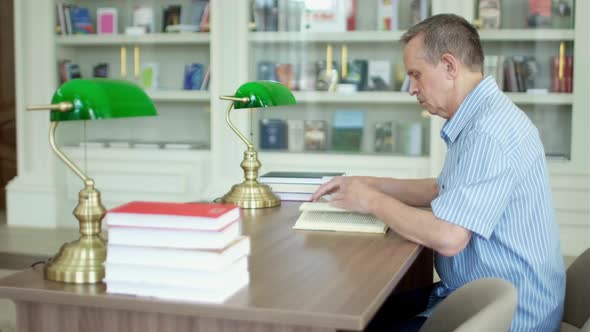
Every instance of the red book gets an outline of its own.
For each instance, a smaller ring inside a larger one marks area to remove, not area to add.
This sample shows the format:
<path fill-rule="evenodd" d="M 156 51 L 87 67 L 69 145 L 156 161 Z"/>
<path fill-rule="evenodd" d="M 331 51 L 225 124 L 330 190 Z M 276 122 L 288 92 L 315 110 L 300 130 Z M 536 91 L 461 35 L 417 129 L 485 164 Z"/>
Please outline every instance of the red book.
<path fill-rule="evenodd" d="M 206 231 L 221 231 L 229 225 L 239 220 L 241 216 L 240 209 L 238 206 L 230 204 L 206 203 L 183 203 L 161 202 L 150 202 L 134 201 L 112 209 L 107 212 L 106 219 L 106 223 L 109 227 L 113 226 L 118 227 L 132 227 L 197 230 Z"/>

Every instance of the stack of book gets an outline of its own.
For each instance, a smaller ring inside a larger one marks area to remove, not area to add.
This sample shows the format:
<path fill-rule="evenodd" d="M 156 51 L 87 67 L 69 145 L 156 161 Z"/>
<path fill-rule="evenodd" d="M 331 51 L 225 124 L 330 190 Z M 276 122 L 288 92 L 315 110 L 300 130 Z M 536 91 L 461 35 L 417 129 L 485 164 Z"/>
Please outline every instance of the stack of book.
<path fill-rule="evenodd" d="M 105 280 L 107 293 L 127 294 L 168 299 L 219 303 L 224 301 L 249 282 L 248 263 L 248 256 L 250 252 L 250 239 L 241 235 L 241 209 L 234 205 L 207 203 L 132 202 L 108 211 L 106 218 L 108 233 L 107 258 L 105 264 Z"/>
<path fill-rule="evenodd" d="M 327 182 L 334 177 L 344 175 L 344 172 L 269 172 L 259 177 L 259 182 L 269 185 L 273 192 L 283 201 L 310 201 L 313 194 L 322 184 Z"/>

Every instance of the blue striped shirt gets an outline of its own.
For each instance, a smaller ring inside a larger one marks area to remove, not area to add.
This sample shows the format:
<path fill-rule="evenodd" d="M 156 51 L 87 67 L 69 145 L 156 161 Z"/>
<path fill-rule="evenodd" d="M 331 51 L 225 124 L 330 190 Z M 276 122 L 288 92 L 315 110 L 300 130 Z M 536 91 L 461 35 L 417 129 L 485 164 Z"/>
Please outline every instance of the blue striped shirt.
<path fill-rule="evenodd" d="M 472 239 L 461 252 L 452 257 L 436 256 L 435 263 L 436 269 L 441 278 L 441 285 L 434 290 L 436 294 L 442 297 L 473 280 L 486 277 L 498 277 L 512 282 L 518 290 L 518 301 L 517 310 L 511 326 L 511 331 L 558 331 L 562 317 L 565 288 L 565 274 L 559 239 L 559 232 L 555 217 L 543 147 L 536 128 L 522 111 L 500 90 L 491 76 L 483 80 L 470 92 L 454 115 L 446 121 L 440 135 L 447 144 L 448 150 L 443 168 L 437 180 L 440 190 L 438 197 L 432 203 L 432 209 L 436 217 L 472 231 Z"/>

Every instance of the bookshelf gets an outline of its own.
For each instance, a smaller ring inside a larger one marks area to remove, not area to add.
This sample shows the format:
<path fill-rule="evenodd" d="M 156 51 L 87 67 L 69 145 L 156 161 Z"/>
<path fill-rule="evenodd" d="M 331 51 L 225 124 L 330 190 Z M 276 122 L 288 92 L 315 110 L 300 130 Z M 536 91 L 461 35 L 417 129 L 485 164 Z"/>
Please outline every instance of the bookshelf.
<path fill-rule="evenodd" d="M 86 137 L 134 140 L 192 142 L 204 140 L 211 147 L 197 150 L 83 149 L 72 145 L 84 138 L 83 127 L 60 128 L 57 139 L 68 147 L 66 151 L 90 170 L 103 194 L 103 199 L 113 204 L 139 198 L 178 201 L 210 199 L 219 197 L 243 176 L 240 167 L 244 146 L 226 125 L 224 116 L 228 103 L 218 99 L 219 95 L 232 94 L 240 84 L 257 77 L 256 63 L 261 60 L 280 62 L 316 61 L 325 59 L 327 43 L 333 45 L 333 59 L 339 62 L 343 45 L 348 46 L 348 58 L 387 60 L 391 62 L 391 80 L 395 81 L 395 71 L 402 62 L 402 54 L 398 40 L 410 23 L 409 1 L 402 1 L 399 29 L 394 31 L 377 31 L 377 1 L 357 1 L 356 31 L 337 32 L 250 31 L 250 1 L 211 0 L 211 33 L 179 34 L 156 33 L 142 36 L 55 35 L 54 30 L 54 0 L 24 0 L 15 2 L 17 65 L 17 128 L 19 143 L 19 175 L 8 187 L 8 223 L 48 226 L 70 226 L 72 201 L 77 193 L 76 181 L 54 157 L 47 147 L 47 114 L 24 112 L 25 105 L 47 103 L 57 85 L 55 66 L 60 56 L 77 58 L 84 69 L 104 59 L 113 63 L 112 73 L 119 73 L 120 46 L 128 47 L 128 70 L 132 70 L 133 46 L 141 49 L 141 60 L 162 62 L 160 69 L 162 88 L 148 91 L 161 114 L 156 121 L 106 122 L 86 127 Z M 255 143 L 259 143 L 259 119 L 266 118 L 333 121 L 335 111 L 365 111 L 365 139 L 358 152 L 314 151 L 261 151 L 259 155 L 263 172 L 277 170 L 345 171 L 349 174 L 366 174 L 382 176 L 417 177 L 437 175 L 444 160 L 446 147 L 439 137 L 442 121 L 435 117 L 425 116 L 413 97 L 397 89 L 400 82 L 396 82 L 396 91 L 329 92 L 325 91 L 294 91 L 298 104 L 293 107 L 232 113 L 232 121 L 244 133 L 251 134 Z M 590 56 L 589 23 L 582 13 L 590 13 L 590 2 L 576 0 L 575 27 L 566 29 L 526 28 L 521 19 L 526 13 L 527 0 L 503 2 L 503 21 L 500 29 L 480 31 L 486 54 L 513 55 L 533 55 L 544 62 L 558 52 L 560 42 L 565 41 L 568 55 L 573 53 L 575 74 L 572 93 L 542 93 L 511 92 L 507 95 L 528 113 L 544 135 L 554 135 L 553 145 L 568 152 L 569 158 L 548 158 L 558 217 L 562 226 L 564 252 L 577 252 L 583 233 L 579 229 L 589 230 L 590 208 L 590 151 L 587 144 L 590 140 L 590 98 L 590 64 L 583 60 Z M 422 154 L 374 153 L 375 124 L 379 121 L 417 122 L 422 125 Z M 212 68 L 213 77 L 208 91 L 182 91 L 181 84 L 182 69 L 168 66 L 186 63 L 200 58 Z M 430 13 L 453 12 L 464 16 L 471 22 L 477 17 L 477 0 L 458 1 L 430 0 Z M 128 17 L 129 10 L 137 1 L 103 1 L 77 0 L 72 2 L 95 8 L 99 6 L 120 6 L 120 18 Z M 154 0 L 144 2 L 159 7 L 189 1 Z M 539 82 L 548 86 L 550 76 L 546 71 Z M 31 204 L 40 207 L 38 212 L 30 212 Z"/>

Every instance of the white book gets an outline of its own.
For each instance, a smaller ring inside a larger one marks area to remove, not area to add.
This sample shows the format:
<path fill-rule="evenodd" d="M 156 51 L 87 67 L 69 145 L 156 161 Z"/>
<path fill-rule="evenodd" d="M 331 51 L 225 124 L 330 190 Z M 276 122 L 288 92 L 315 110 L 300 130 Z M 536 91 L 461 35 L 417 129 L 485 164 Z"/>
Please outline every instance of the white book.
<path fill-rule="evenodd" d="M 220 270 L 232 264 L 239 259 L 250 254 L 250 241 L 249 237 L 240 237 L 221 249 L 214 250 L 190 249 L 180 249 L 164 248 L 144 246 L 131 246 L 114 244 L 108 243 L 106 263 L 150 265 L 155 267 L 174 268 L 198 267 L 198 269 L 210 271 L 215 271 Z"/>
<path fill-rule="evenodd" d="M 342 172 L 290 172 L 278 171 L 276 172 L 269 172 L 264 174 L 259 177 L 258 182 L 267 184 L 276 183 L 281 183 L 288 184 L 286 183 L 297 184 L 322 184 L 327 182 L 331 179 L 336 176 L 342 176 L 346 174 Z"/>
<path fill-rule="evenodd" d="M 282 201 L 302 201 L 307 202 L 311 201 L 312 193 L 300 193 L 280 192 L 274 192 L 280 199 Z"/>
<path fill-rule="evenodd" d="M 221 303 L 225 301 L 249 283 L 249 275 L 247 271 L 237 275 L 232 278 L 221 288 L 203 288 L 196 284 L 192 287 L 185 287 L 156 284 L 150 284 L 135 282 L 128 282 L 105 279 L 107 293 L 116 294 L 122 294 L 153 297 L 163 299 L 200 302 L 217 303 Z"/>
<path fill-rule="evenodd" d="M 288 131 L 288 150 L 295 152 L 300 152 L 304 150 L 304 124 L 303 120 L 296 120 L 290 119 L 292 120 L 287 120 Z"/>
<path fill-rule="evenodd" d="M 196 270 L 188 267 L 184 268 L 169 268 L 157 267 L 146 265 L 131 264 L 105 263 L 105 279 L 109 281 L 131 282 L 135 282 L 143 284 L 155 284 L 163 286 L 186 287 L 195 287 L 211 289 L 217 289 L 225 287 L 225 284 L 231 283 L 231 280 L 237 276 L 248 274 L 248 258 L 245 256 L 239 260 L 219 271 L 208 271 Z"/>
<path fill-rule="evenodd" d="M 384 223 L 372 215 L 352 212 L 329 205 L 329 203 L 314 202 L 312 203 L 303 203 L 300 207 L 301 214 L 294 225 L 293 229 L 306 230 L 315 230 L 336 231 L 349 232 L 386 233 L 387 227 Z"/>
<path fill-rule="evenodd" d="M 269 185 L 273 192 L 292 193 L 304 193 L 311 194 L 315 193 L 320 186 L 319 184 L 301 184 L 279 183 L 270 183 Z"/>
<path fill-rule="evenodd" d="M 219 231 L 205 231 L 181 229 L 168 229 L 156 228 L 124 227 L 110 226 L 108 229 L 108 244 L 114 244 L 136 246 L 146 246 L 176 248 L 197 249 L 220 249 L 225 247 L 241 235 L 240 222 L 236 221 L 223 229 Z"/>

